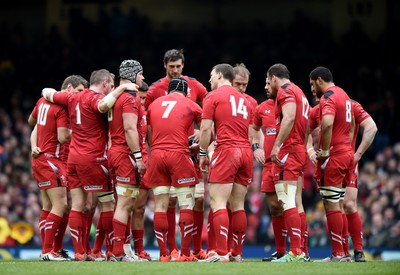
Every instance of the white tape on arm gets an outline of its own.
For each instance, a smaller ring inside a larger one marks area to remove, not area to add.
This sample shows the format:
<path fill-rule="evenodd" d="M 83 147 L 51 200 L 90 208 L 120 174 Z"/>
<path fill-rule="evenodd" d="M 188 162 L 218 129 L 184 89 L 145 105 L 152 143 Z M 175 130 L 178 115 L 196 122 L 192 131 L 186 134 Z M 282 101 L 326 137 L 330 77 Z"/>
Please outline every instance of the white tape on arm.
<path fill-rule="evenodd" d="M 54 103 L 53 98 L 55 92 L 56 94 L 56 90 L 52 88 L 44 88 L 42 91 L 42 95 L 46 100 L 51 102 Z"/>

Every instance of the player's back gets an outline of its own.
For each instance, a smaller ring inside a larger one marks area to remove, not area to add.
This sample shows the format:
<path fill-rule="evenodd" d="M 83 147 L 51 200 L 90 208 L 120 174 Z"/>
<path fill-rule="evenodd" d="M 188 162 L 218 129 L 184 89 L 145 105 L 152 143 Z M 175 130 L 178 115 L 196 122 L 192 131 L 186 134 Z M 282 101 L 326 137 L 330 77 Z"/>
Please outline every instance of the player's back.
<path fill-rule="evenodd" d="M 124 92 L 119 97 L 115 103 L 113 108 L 109 110 L 108 115 L 109 130 L 111 139 L 111 146 L 110 150 L 124 152 L 129 152 L 129 147 L 126 141 L 124 125 L 123 116 L 124 113 L 130 113 L 135 114 L 138 118 L 137 125 L 140 125 L 140 119 L 141 110 L 138 109 L 138 98 L 136 93 L 132 93 Z M 142 131 L 138 126 L 137 131 Z"/>
<path fill-rule="evenodd" d="M 208 118 L 213 120 L 215 124 L 217 147 L 221 148 L 228 147 L 246 147 L 250 146 L 248 135 L 248 128 L 251 121 L 252 111 L 248 101 L 241 93 L 231 86 L 225 85 L 209 93 L 204 102 L 203 111 L 203 118 Z"/>
<path fill-rule="evenodd" d="M 337 86 L 331 86 L 325 93 L 321 98 L 320 104 L 321 112 L 321 119 L 325 115 L 334 115 L 334 120 L 332 130 L 332 137 L 330 146 L 332 147 L 331 154 L 341 151 L 351 150 L 350 137 L 352 118 L 353 113 L 352 110 L 352 104 L 350 99 L 344 90 Z"/>
<path fill-rule="evenodd" d="M 174 92 L 164 97 L 156 99 L 149 108 L 147 114 L 147 123 L 151 126 L 152 134 L 151 146 L 152 150 L 157 149 L 161 149 L 175 151 L 185 151 L 188 147 L 188 138 L 193 125 L 193 121 L 200 124 L 201 118 L 201 108 L 195 103 L 189 99 Z"/>
<path fill-rule="evenodd" d="M 38 101 L 32 113 L 33 117 L 36 118 L 37 124 L 37 146 L 41 149 L 42 153 L 50 154 L 56 157 L 59 157 L 60 149 L 60 144 L 58 140 L 57 129 L 59 127 L 68 127 L 68 121 L 67 112 L 62 107 L 47 101 L 43 98 L 38 100 Z"/>
<path fill-rule="evenodd" d="M 84 162 L 85 163 L 90 163 L 99 161 L 105 159 L 105 155 L 107 134 L 107 116 L 98 111 L 98 102 L 105 96 L 90 89 L 86 89 L 80 93 L 76 94 L 70 98 L 69 103 L 68 101 L 72 133 L 72 137 L 68 162 L 76 164 Z M 71 108 L 73 111 L 71 114 Z"/>
<path fill-rule="evenodd" d="M 295 120 L 292 128 L 289 134 L 283 144 L 281 151 L 290 152 L 302 152 L 306 150 L 305 145 L 305 138 L 309 115 L 310 110 L 310 106 L 307 98 L 299 87 L 292 82 L 284 84 L 279 90 L 276 101 L 277 102 L 276 113 L 276 118 L 280 120 L 282 106 L 283 106 L 287 103 L 296 103 L 296 109 Z"/>

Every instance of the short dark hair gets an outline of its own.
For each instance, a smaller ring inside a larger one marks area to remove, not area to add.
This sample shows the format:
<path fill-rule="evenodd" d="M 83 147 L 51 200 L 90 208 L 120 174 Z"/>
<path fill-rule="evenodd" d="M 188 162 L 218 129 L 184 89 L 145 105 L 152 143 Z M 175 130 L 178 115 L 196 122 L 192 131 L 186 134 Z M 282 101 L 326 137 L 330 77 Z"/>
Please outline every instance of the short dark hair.
<path fill-rule="evenodd" d="M 143 81 L 142 84 L 138 89 L 139 91 L 146 92 L 148 91 L 149 87 L 147 83 Z"/>
<path fill-rule="evenodd" d="M 278 63 L 273 65 L 268 69 L 267 74 L 267 75 L 271 76 L 273 75 L 281 79 L 286 78 L 284 79 L 289 79 L 290 77 L 290 73 L 288 69 L 284 64 Z"/>
<path fill-rule="evenodd" d="M 320 66 L 318 67 L 317 67 L 313 70 L 311 72 L 309 76 L 311 80 L 317 80 L 319 76 L 322 80 L 326 82 L 333 82 L 333 76 L 331 72 L 328 68 Z"/>
<path fill-rule="evenodd" d="M 68 84 L 70 84 L 75 88 L 81 84 L 85 87 L 83 88 L 88 88 L 88 82 L 86 79 L 79 75 L 69 75 L 63 82 L 61 88 L 61 90 L 63 90 L 67 88 Z"/>
<path fill-rule="evenodd" d="M 166 64 L 170 61 L 176 61 L 180 59 L 182 60 L 182 64 L 183 63 L 185 62 L 185 58 L 183 53 L 183 49 L 177 50 L 179 49 L 171 49 L 165 52 L 163 62 L 164 60 L 164 64 Z"/>
<path fill-rule="evenodd" d="M 235 77 L 234 69 L 233 68 L 230 64 L 223 63 L 221 64 L 216 65 L 212 68 L 214 69 L 216 73 L 221 73 L 224 78 L 225 79 L 229 80 L 232 84 Z"/>
<path fill-rule="evenodd" d="M 180 77 L 175 77 L 177 78 L 172 78 L 169 84 L 168 89 L 168 93 L 175 92 L 180 92 L 186 96 L 188 88 L 188 84 L 186 80 L 184 78 Z"/>

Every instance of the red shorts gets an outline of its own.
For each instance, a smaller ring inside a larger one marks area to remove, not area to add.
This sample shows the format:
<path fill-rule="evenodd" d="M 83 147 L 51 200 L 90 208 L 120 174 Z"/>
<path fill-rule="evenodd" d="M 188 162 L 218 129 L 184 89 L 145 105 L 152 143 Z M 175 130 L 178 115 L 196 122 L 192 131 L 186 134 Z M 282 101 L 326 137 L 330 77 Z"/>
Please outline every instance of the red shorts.
<path fill-rule="evenodd" d="M 318 161 L 316 168 L 315 175 L 318 187 L 325 186 L 336 186 L 340 184 L 344 183 L 345 176 L 351 178 L 351 174 L 355 171 L 352 169 L 354 160 L 354 154 L 351 150 L 347 152 L 341 152 L 338 154 L 332 155 L 324 161 Z"/>
<path fill-rule="evenodd" d="M 343 181 L 343 186 L 345 187 L 358 188 L 358 163 L 356 164 L 355 165 L 353 161 L 351 172 L 346 175 Z"/>
<path fill-rule="evenodd" d="M 268 193 L 274 193 L 276 192 L 273 178 L 273 174 L 272 169 L 273 165 L 272 161 L 270 161 L 263 165 L 262 175 L 261 192 Z"/>
<path fill-rule="evenodd" d="M 156 149 L 151 151 L 151 160 L 148 173 L 150 174 L 148 176 L 151 180 L 151 186 L 173 186 L 175 187 L 192 186 L 198 183 L 197 173 L 196 172 L 192 161 L 188 153 L 175 151 L 169 151 Z"/>
<path fill-rule="evenodd" d="M 68 171 L 67 166 L 67 162 L 65 161 L 62 162 L 64 173 L 65 171 L 65 179 L 67 190 L 68 191 L 70 191 L 71 190 L 70 185 L 68 180 L 68 176 L 67 171 Z"/>
<path fill-rule="evenodd" d="M 38 186 L 40 190 L 44 190 L 57 187 L 66 187 L 67 185 L 65 176 L 65 172 L 62 161 L 56 158 L 48 158 L 42 153 L 38 158 L 32 158 L 32 170 L 33 176 L 37 182 L 37 186 Z"/>
<path fill-rule="evenodd" d="M 273 163 L 272 169 L 274 177 L 274 181 L 297 181 L 299 177 L 303 176 L 304 171 L 308 160 L 307 152 L 291 152 L 293 153 L 280 152 L 278 156 L 281 161 L 280 165 Z"/>
<path fill-rule="evenodd" d="M 253 177 L 253 153 L 250 147 L 248 148 L 236 148 L 218 149 L 218 145 L 215 151 L 210 162 L 208 174 L 208 182 L 213 183 L 237 183 L 245 185 L 251 185 Z"/>
<path fill-rule="evenodd" d="M 87 192 L 105 192 L 112 191 L 113 189 L 110 179 L 107 160 L 102 161 L 90 164 L 68 164 L 68 178 L 70 189 L 73 189 L 81 186 L 83 190 Z"/>
<path fill-rule="evenodd" d="M 123 152 L 109 151 L 108 154 L 109 162 L 109 166 L 115 176 L 115 182 L 119 184 L 126 184 L 131 185 L 140 184 L 141 178 L 140 174 L 136 170 L 135 166 L 136 164 L 135 160 L 133 156 L 127 153 Z"/>

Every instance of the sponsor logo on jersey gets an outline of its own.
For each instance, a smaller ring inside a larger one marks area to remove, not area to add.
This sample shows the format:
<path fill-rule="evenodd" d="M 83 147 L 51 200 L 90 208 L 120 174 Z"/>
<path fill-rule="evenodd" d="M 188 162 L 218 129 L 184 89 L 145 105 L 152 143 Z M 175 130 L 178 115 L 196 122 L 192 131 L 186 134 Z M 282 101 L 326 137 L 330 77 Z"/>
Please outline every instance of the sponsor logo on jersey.
<path fill-rule="evenodd" d="M 116 180 L 120 182 L 130 182 L 130 177 L 124 177 L 116 176 Z"/>
<path fill-rule="evenodd" d="M 276 128 L 268 128 L 265 130 L 265 134 L 268 135 L 276 135 Z"/>
<path fill-rule="evenodd" d="M 270 114 L 271 110 L 265 110 L 265 112 L 263 113 L 268 114 L 266 113 Z"/>
<path fill-rule="evenodd" d="M 252 178 L 249 178 L 247 181 L 249 184 L 252 183 Z"/>
<path fill-rule="evenodd" d="M 101 185 L 93 185 L 89 186 L 85 186 L 84 189 L 85 190 L 102 190 L 103 188 L 103 186 Z"/>
<path fill-rule="evenodd" d="M 51 182 L 49 181 L 45 181 L 47 182 L 42 182 L 38 183 L 38 186 L 41 187 L 50 186 L 51 184 Z"/>
<path fill-rule="evenodd" d="M 178 184 L 189 183 L 189 182 L 193 182 L 195 181 L 195 177 L 190 177 L 192 178 L 184 178 L 178 179 Z"/>

